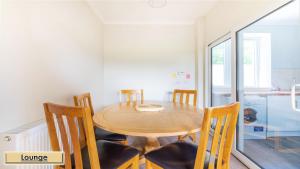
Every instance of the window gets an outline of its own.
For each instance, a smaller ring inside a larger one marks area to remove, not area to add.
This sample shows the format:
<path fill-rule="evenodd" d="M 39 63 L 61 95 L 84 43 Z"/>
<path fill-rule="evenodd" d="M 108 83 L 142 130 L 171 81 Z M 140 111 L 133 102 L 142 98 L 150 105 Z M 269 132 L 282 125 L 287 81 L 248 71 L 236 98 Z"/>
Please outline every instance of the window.
<path fill-rule="evenodd" d="M 212 70 L 213 74 L 212 79 L 212 84 L 215 86 L 223 87 L 227 87 L 230 86 L 231 80 L 230 75 L 232 74 L 230 73 L 231 67 L 230 69 L 231 63 L 230 64 L 231 58 L 231 40 L 228 40 L 212 48 Z"/>
<path fill-rule="evenodd" d="M 243 42 L 244 68 L 244 84 L 246 88 L 271 88 L 271 37 L 270 33 L 245 33 L 243 38 Z"/>

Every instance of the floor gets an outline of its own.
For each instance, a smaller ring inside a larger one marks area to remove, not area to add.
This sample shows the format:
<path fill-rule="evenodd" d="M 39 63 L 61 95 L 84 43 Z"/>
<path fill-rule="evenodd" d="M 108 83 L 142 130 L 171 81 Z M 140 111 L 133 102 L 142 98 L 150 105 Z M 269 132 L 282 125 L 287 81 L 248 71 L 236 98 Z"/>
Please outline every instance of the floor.
<path fill-rule="evenodd" d="M 231 165 L 230 163 L 231 167 L 229 168 L 234 169 L 247 169 L 247 167 L 245 166 L 238 160 L 233 156 L 231 156 Z M 161 145 L 165 145 L 176 141 L 177 139 L 177 137 L 162 137 L 164 138 L 159 138 L 159 141 Z M 133 140 L 135 143 L 135 144 L 139 144 L 136 142 L 140 142 L 142 145 L 145 140 L 141 138 L 135 137 L 129 137 L 128 140 L 129 145 L 133 144 Z M 145 167 L 143 163 L 140 167 L 140 169 L 145 169 Z"/>
<path fill-rule="evenodd" d="M 300 163 L 300 137 L 278 137 L 276 138 L 272 138 L 261 140 L 245 140 L 245 144 L 244 142 L 245 147 L 244 151 L 248 157 L 250 157 L 264 168 L 269 169 L 299 169 Z"/>

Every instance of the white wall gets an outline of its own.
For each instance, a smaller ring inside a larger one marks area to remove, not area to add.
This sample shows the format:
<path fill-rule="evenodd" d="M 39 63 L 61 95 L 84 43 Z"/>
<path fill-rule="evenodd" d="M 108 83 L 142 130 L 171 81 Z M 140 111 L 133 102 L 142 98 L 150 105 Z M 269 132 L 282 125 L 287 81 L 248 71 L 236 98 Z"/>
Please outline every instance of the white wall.
<path fill-rule="evenodd" d="M 48 101 L 57 103 L 73 105 L 72 98 L 73 95 L 88 91 L 92 92 L 94 99 L 94 105 L 97 110 L 102 106 L 103 82 L 103 25 L 99 20 L 91 11 L 85 2 L 78 1 L 42 1 L 20 0 L 1 0 L 2 7 L 1 12 L 0 71 L 0 92 L 1 96 L 0 103 L 0 132 L 2 132 L 44 117 L 42 103 Z"/>
<path fill-rule="evenodd" d="M 104 38 L 105 43 L 104 48 L 104 82 L 105 104 L 114 103 L 118 101 L 118 91 L 123 88 L 144 89 L 145 100 L 167 100 L 168 98 L 167 92 L 171 91 L 175 88 L 182 88 L 195 89 L 195 29 L 194 25 L 173 25 L 169 24 L 161 25 L 133 25 L 105 25 Z M 178 71 L 186 72 L 191 74 L 191 79 L 189 80 L 179 81 L 172 77 L 173 73 Z"/>
<path fill-rule="evenodd" d="M 196 68 L 196 83 L 198 91 L 198 103 L 199 107 L 204 108 L 205 104 L 204 105 L 205 102 L 207 86 L 205 84 L 205 59 L 204 61 L 205 55 L 205 49 L 204 45 L 205 39 L 205 28 L 204 17 L 200 17 L 197 21 L 195 26 L 196 32 L 196 56 L 197 63 Z"/>
<path fill-rule="evenodd" d="M 0 44 L 0 76 L 1 80 L 0 89 L 1 96 L 0 111 L 1 115 L 0 122 L 0 132 L 5 131 L 44 117 L 42 103 L 46 101 L 51 101 L 64 104 L 72 104 L 72 95 L 87 91 L 93 92 L 94 100 L 94 105 L 97 111 L 104 104 L 116 102 L 118 98 L 117 91 L 122 88 L 145 88 L 145 99 L 167 100 L 166 93 L 174 88 L 198 88 L 201 96 L 205 90 L 203 85 L 205 46 L 212 41 L 226 33 L 236 26 L 244 23 L 282 4 L 282 1 L 247 1 L 243 2 L 233 1 L 222 2 L 213 8 L 205 17 L 198 20 L 195 25 L 103 25 L 99 19 L 92 13 L 86 2 L 78 0 L 74 1 L 64 1 L 0 0 Z M 186 72 L 191 74 L 191 80 L 177 81 L 172 74 L 177 72 Z M 204 98 L 200 96 L 199 101 L 201 107 Z"/>
<path fill-rule="evenodd" d="M 287 2 L 290 0 L 252 0 L 250 1 L 227 1 L 219 2 L 211 11 L 206 14 L 205 19 L 205 43 L 206 45 L 228 33 L 233 29 L 237 29 L 239 27 L 243 25 L 249 24 L 258 18 L 263 16 Z"/>

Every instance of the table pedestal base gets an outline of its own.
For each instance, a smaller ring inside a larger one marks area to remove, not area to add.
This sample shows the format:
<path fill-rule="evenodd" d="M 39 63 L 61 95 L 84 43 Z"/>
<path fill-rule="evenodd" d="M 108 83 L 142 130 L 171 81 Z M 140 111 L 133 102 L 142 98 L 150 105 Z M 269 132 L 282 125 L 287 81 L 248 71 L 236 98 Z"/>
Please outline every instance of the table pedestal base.
<path fill-rule="evenodd" d="M 140 157 L 140 164 L 144 164 L 145 162 L 144 154 L 152 150 L 156 149 L 160 147 L 160 144 L 157 137 L 136 137 L 133 142 L 131 146 L 135 147 L 136 148 L 141 152 Z"/>
<path fill-rule="evenodd" d="M 144 154 L 150 151 L 160 147 L 160 144 L 157 138 L 155 137 L 149 137 L 145 138 L 147 139 L 146 143 L 144 147 Z"/>

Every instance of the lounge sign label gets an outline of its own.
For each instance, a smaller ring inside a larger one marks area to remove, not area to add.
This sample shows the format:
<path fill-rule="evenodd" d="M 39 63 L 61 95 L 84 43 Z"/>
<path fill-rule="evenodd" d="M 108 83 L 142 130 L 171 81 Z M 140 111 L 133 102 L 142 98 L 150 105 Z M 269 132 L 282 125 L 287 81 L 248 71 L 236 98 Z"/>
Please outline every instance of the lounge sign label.
<path fill-rule="evenodd" d="M 51 152 L 5 152 L 5 164 L 47 164 L 60 165 L 64 164 L 64 153 L 62 152 L 53 151 Z"/>

